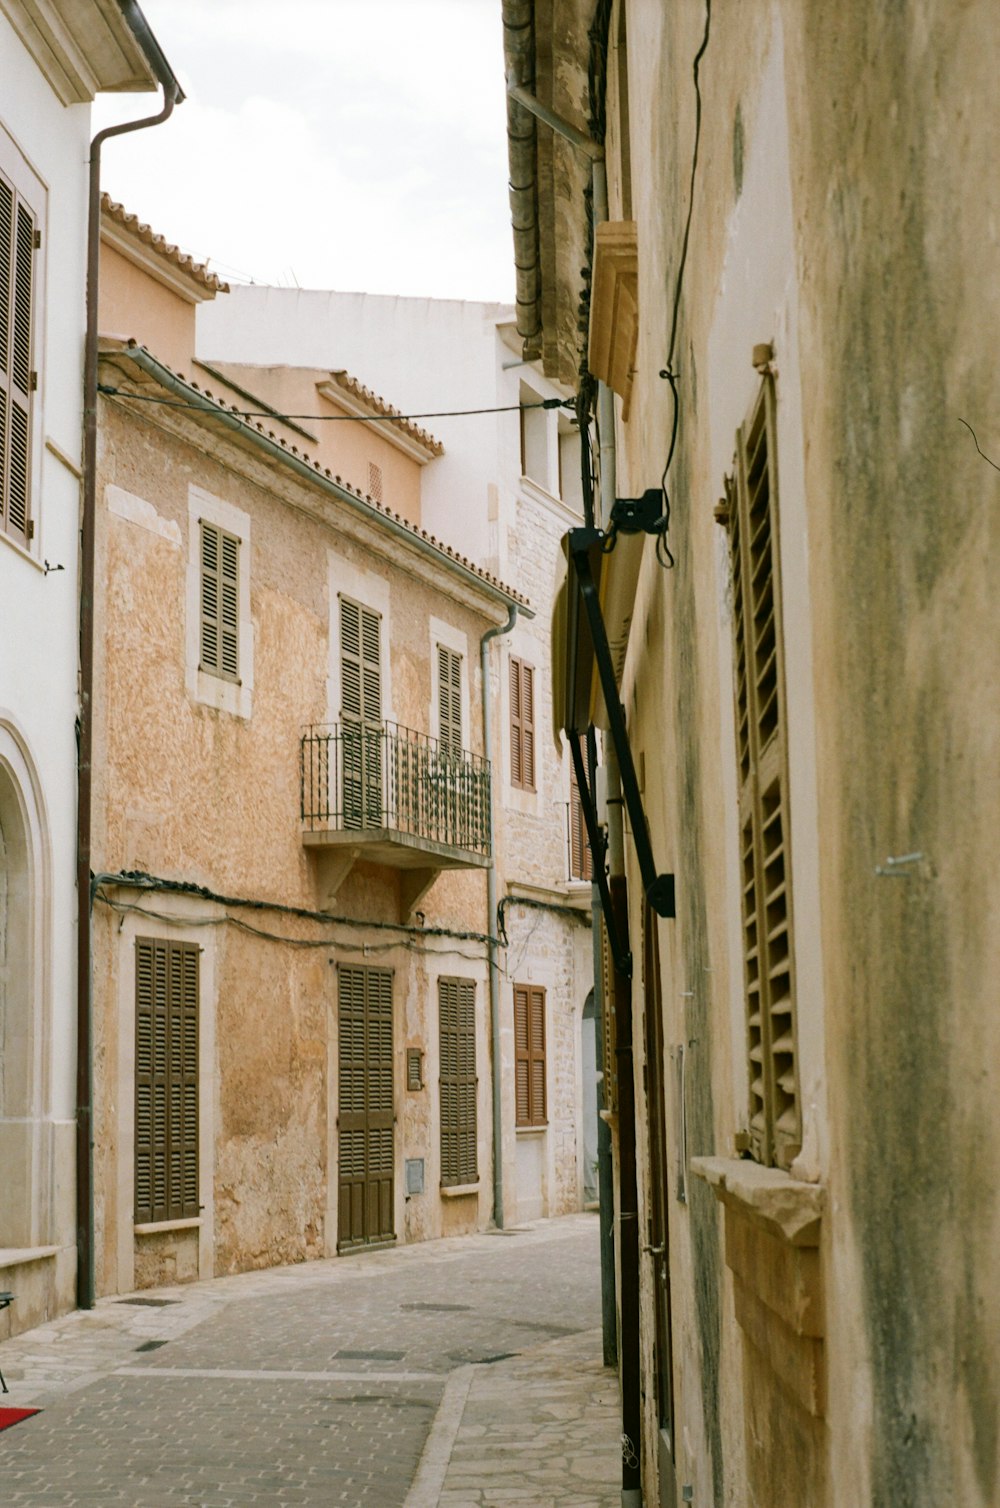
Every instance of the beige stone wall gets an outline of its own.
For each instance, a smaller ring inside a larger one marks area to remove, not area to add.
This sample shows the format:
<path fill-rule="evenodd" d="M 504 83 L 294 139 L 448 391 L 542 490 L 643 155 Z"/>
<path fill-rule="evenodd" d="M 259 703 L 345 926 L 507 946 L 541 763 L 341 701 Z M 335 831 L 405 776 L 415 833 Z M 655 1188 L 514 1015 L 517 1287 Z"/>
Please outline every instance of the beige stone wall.
<path fill-rule="evenodd" d="M 269 911 L 227 913 L 289 941 L 252 936 L 225 921 L 225 908 L 194 895 L 144 896 L 120 887 L 98 902 L 95 920 L 95 1025 L 98 1044 L 96 1159 L 99 1289 L 104 1292 L 330 1254 L 337 1242 L 337 961 L 394 969 L 397 1238 L 408 1240 L 481 1227 L 490 1217 L 490 1069 L 485 956 L 485 883 L 481 872 L 442 875 L 419 904 L 427 927 L 475 934 L 466 942 L 377 927 L 401 921 L 398 875 L 390 868 L 361 861 L 338 890 L 330 909 L 354 922 L 314 922 Z M 334 656 L 338 586 L 375 592 L 383 615 L 385 711 L 402 724 L 431 733 L 434 624 L 443 622 L 466 646 L 467 745 L 483 749 L 477 644 L 491 619 L 447 573 L 406 561 L 375 527 L 352 522 L 261 458 L 168 418 L 161 424 L 112 400 L 101 407 L 97 579 L 104 584 L 95 699 L 95 871 L 141 870 L 229 895 L 312 909 L 326 905 L 324 872 L 302 843 L 299 809 L 299 739 L 302 726 L 338 718 Z M 133 1234 L 134 938 L 147 935 L 186 938 L 202 946 L 202 1211 L 197 1228 Z M 249 551 L 249 632 L 238 694 L 213 706 L 190 666 L 191 542 L 201 509 L 240 520 Z M 437 974 L 460 974 L 477 980 L 480 1176 L 478 1192 L 451 1200 L 438 1196 Z M 404 1198 L 403 1162 L 414 1156 L 425 1161 L 425 1194 Z M 425 1052 L 425 1089 L 405 1089 L 405 1047 Z"/>

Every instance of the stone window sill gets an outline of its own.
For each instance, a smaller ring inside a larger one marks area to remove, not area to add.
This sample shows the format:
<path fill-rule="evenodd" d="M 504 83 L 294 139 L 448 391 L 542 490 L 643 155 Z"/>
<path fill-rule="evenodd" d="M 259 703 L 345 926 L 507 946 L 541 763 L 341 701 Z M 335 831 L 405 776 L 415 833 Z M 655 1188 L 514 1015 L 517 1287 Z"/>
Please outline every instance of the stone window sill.
<path fill-rule="evenodd" d="M 697 1157 L 691 1159 L 691 1172 L 711 1185 L 720 1202 L 735 1209 L 747 1219 L 793 1246 L 806 1247 L 817 1246 L 826 1192 L 821 1185 L 795 1179 L 781 1170 L 762 1166 L 750 1160 L 718 1157 Z"/>
<path fill-rule="evenodd" d="M 515 1131 L 516 1137 L 523 1138 L 541 1137 L 546 1133 L 548 1128 L 547 1123 L 536 1125 L 532 1125 L 516 1126 Z"/>
<path fill-rule="evenodd" d="M 10 1268 L 16 1266 L 48 1259 L 54 1257 L 60 1249 L 57 1245 L 20 1248 L 0 1248 L 0 1269 Z"/>
<path fill-rule="evenodd" d="M 201 1217 L 191 1217 L 185 1219 L 154 1222 L 138 1223 L 134 1225 L 134 1234 L 139 1235 L 149 1235 L 187 1230 L 200 1228 L 202 1223 Z"/>
<path fill-rule="evenodd" d="M 459 1185 L 441 1185 L 440 1192 L 442 1198 L 458 1198 L 478 1194 L 480 1186 L 478 1182 Z"/>

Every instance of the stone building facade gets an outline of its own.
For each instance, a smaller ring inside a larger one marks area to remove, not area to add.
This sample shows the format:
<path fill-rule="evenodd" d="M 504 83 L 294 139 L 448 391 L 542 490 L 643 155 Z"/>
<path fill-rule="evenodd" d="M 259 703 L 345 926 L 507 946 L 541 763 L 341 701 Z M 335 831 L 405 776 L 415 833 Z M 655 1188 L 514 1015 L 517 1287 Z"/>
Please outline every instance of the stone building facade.
<path fill-rule="evenodd" d="M 242 373 L 194 360 L 195 308 L 226 290 L 116 205 L 105 201 L 97 556 L 104 597 L 95 678 L 94 990 L 96 1045 L 96 1210 L 100 1291 L 112 1292 L 480 1228 L 492 1219 L 492 1109 L 487 872 L 490 861 L 490 769 L 484 744 L 481 642 L 529 602 L 421 527 L 421 474 L 442 446 L 416 424 L 387 422 L 390 405 L 340 371 L 266 373 L 253 391 Z M 283 420 L 286 412 L 365 418 L 359 425 Z M 146 344 L 150 311 L 171 361 Z"/>
<path fill-rule="evenodd" d="M 568 833 L 572 797 L 568 749 L 552 727 L 548 618 L 562 558 L 560 538 L 581 516 L 581 449 L 565 387 L 546 378 L 539 364 L 522 361 L 510 306 L 253 286 L 234 288 L 227 298 L 204 303 L 198 310 L 198 351 L 204 361 L 249 386 L 273 382 L 272 374 L 344 362 L 407 412 L 445 411 L 430 422 L 444 442 L 444 454 L 425 468 L 422 503 L 425 526 L 526 595 L 537 611 L 533 620 L 521 615 L 496 648 L 489 673 L 493 714 L 496 809 L 496 896 L 501 915 L 499 1031 L 502 1080 L 502 1212 L 507 1223 L 568 1212 L 595 1200 L 596 1110 L 592 1001 L 593 971 L 589 885 L 579 853 L 572 863 Z M 518 1108 L 518 1020 L 523 1029 L 525 988 L 543 1012 L 545 1107 Z M 512 778 L 512 659 L 531 673 L 533 771 L 530 779 Z"/>
<path fill-rule="evenodd" d="M 622 852 L 614 802 L 607 809 L 612 879 L 626 889 L 631 976 L 609 981 L 634 1026 L 617 1045 L 633 1070 L 639 1235 L 620 1276 L 626 1430 L 636 1447 L 623 1501 L 819 1505 L 994 1503 L 998 1409 L 996 1193 L 980 1174 L 998 1148 L 995 936 L 1000 892 L 991 853 L 997 824 L 997 546 L 991 363 L 995 169 L 989 159 L 1000 34 L 989 6 L 768 3 L 749 7 L 504 0 L 521 339 L 553 378 L 582 379 L 603 419 L 600 524 L 618 540 L 600 564 L 600 594 L 656 869 L 675 875 L 676 915 L 658 917 L 630 818 Z M 649 535 L 615 532 L 612 504 L 650 494 Z M 573 660 L 595 721 L 609 722 L 587 655 Z M 624 1121 L 614 1127 L 620 1198 L 628 1197 Z"/>

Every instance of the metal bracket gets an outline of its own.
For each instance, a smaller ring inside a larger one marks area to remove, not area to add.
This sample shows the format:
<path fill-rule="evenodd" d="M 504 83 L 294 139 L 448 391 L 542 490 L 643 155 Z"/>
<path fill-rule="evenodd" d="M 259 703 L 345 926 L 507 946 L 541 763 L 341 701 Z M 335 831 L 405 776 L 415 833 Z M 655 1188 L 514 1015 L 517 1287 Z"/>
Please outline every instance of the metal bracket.
<path fill-rule="evenodd" d="M 578 528 L 568 532 L 569 557 L 575 569 L 587 617 L 611 734 L 618 758 L 623 796 L 628 813 L 645 896 L 655 913 L 664 918 L 675 918 L 675 883 L 673 874 L 657 872 L 628 737 L 624 711 L 620 699 L 599 597 L 590 564 L 590 551 L 594 545 L 601 545 L 606 537 L 604 531 L 594 528 Z M 582 730 L 566 729 L 571 737 Z"/>
<path fill-rule="evenodd" d="M 632 955 L 619 934 L 609 889 L 606 864 L 606 841 L 597 820 L 596 810 L 578 737 L 570 736 L 569 743 L 593 863 L 594 881 L 598 888 L 612 956 L 616 969 L 627 978 L 632 979 Z"/>

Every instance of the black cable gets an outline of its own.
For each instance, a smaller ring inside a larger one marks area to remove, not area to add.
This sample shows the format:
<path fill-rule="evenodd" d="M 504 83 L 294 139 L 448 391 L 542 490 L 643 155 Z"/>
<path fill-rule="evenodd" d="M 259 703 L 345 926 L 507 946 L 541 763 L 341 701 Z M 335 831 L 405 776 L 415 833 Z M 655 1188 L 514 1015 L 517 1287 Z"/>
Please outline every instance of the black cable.
<path fill-rule="evenodd" d="M 203 414 L 217 410 L 220 414 L 245 419 L 267 419 L 280 422 L 284 421 L 382 423 L 409 422 L 419 419 L 474 416 L 537 409 L 571 408 L 575 400 L 554 398 L 545 399 L 538 402 L 454 411 L 441 411 L 407 415 L 395 414 L 365 416 L 355 415 L 280 414 L 272 410 L 254 411 L 226 405 L 220 400 L 204 395 L 206 403 L 213 407 L 207 408 L 201 404 L 134 393 L 106 384 L 98 384 L 98 393 L 136 401 L 190 410 Z"/>
<path fill-rule="evenodd" d="M 565 916 L 589 927 L 591 923 L 590 913 L 568 905 L 532 899 L 514 895 L 503 896 L 497 906 L 497 935 L 501 946 L 509 947 L 510 943 L 506 928 L 506 911 L 509 906 L 516 905 L 529 909 L 539 910 Z"/>
<path fill-rule="evenodd" d="M 318 922 L 397 932 L 428 937 L 444 937 L 460 941 L 472 941 L 487 944 L 496 941 L 486 934 L 439 927 L 426 927 L 357 918 L 280 903 L 250 898 L 228 896 L 192 882 L 170 880 L 141 871 L 120 871 L 116 873 L 101 873 L 91 877 L 91 886 L 96 898 L 101 887 L 116 886 L 144 891 L 192 895 L 228 907 L 267 911 Z M 101 899 L 110 904 L 107 897 L 102 895 Z"/>
<path fill-rule="evenodd" d="M 679 309 L 688 253 L 700 143 L 702 116 L 702 99 L 699 75 L 700 64 L 709 43 L 711 16 L 711 0 L 705 0 L 705 23 L 702 41 L 693 61 L 692 71 L 696 102 L 695 128 L 689 189 L 689 199 L 673 301 L 670 336 L 666 363 L 659 375 L 669 383 L 672 401 L 671 437 L 661 478 L 663 501 L 664 523 L 657 537 L 657 557 L 667 570 L 675 565 L 675 559 L 666 541 L 672 507 L 666 482 L 675 451 L 678 432 L 680 403 L 674 361 L 679 318 Z"/>

